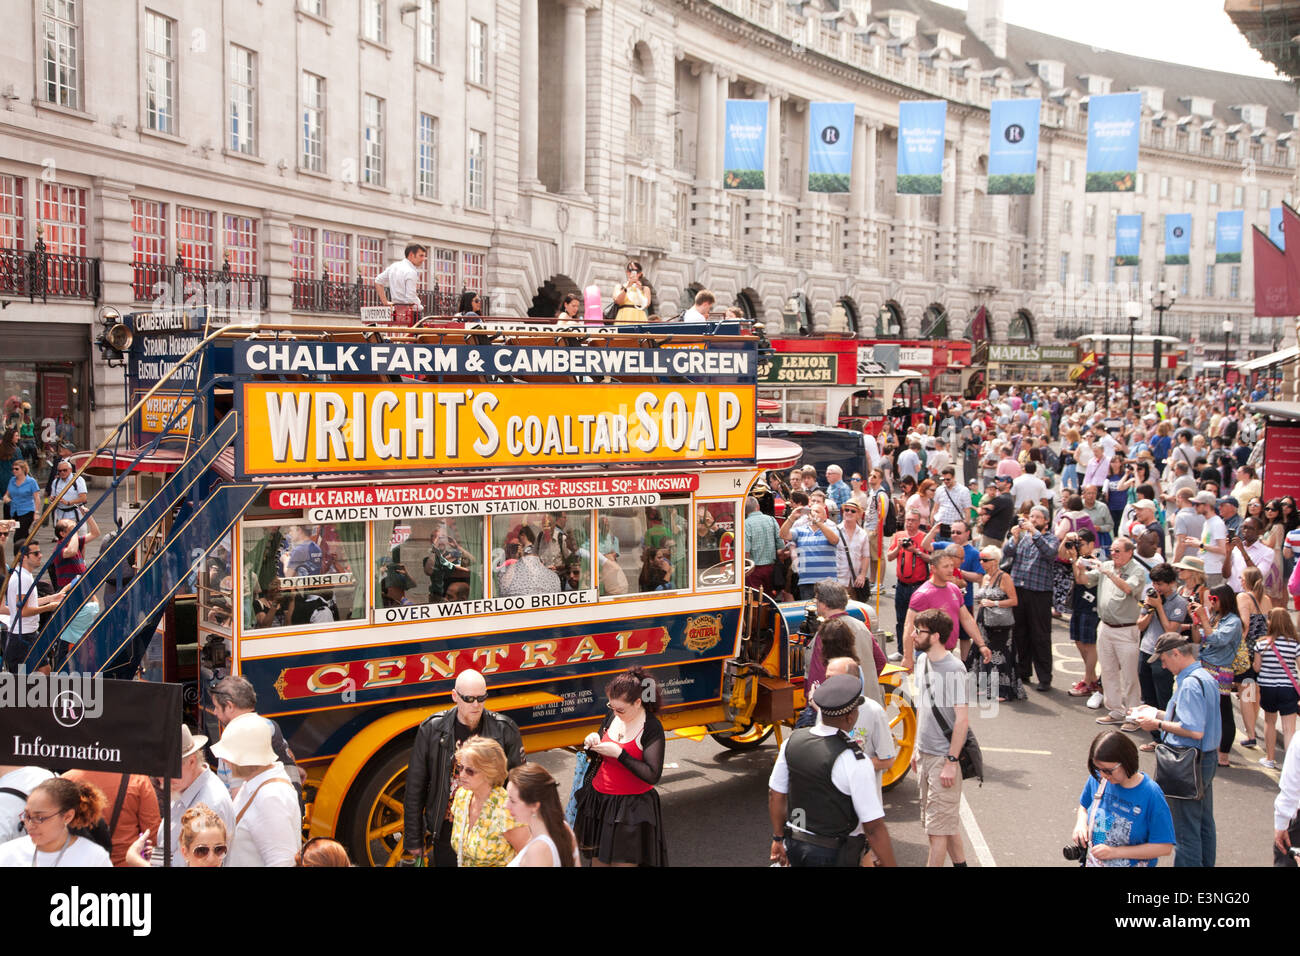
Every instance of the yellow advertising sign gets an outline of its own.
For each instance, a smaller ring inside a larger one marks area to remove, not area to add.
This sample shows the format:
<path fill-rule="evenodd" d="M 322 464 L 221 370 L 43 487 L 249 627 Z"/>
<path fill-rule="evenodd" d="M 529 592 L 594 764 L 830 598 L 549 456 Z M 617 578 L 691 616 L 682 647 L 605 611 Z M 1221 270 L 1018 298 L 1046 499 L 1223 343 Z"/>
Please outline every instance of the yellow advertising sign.
<path fill-rule="evenodd" d="M 754 386 L 742 385 L 714 386 L 617 384 L 440 386 L 419 384 L 297 384 L 257 382 L 240 384 L 237 396 L 242 428 L 237 469 L 245 476 L 526 465 L 753 459 L 756 455 Z"/>
<path fill-rule="evenodd" d="M 141 421 L 140 428 L 142 432 L 156 434 L 164 431 L 167 422 L 171 420 L 177 409 L 190 402 L 192 397 L 160 392 L 148 399 L 141 411 Z M 192 423 L 193 408 L 191 407 L 171 429 L 166 429 L 168 434 L 188 436 Z"/>

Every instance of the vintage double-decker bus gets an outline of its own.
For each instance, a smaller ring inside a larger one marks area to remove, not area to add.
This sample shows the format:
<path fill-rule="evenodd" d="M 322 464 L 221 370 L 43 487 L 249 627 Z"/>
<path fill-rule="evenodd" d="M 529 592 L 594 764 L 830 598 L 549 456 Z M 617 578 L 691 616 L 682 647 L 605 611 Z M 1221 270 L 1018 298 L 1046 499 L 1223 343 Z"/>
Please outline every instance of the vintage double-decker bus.
<path fill-rule="evenodd" d="M 455 675 L 470 667 L 485 675 L 493 708 L 518 722 L 529 750 L 576 746 L 602 717 L 605 685 L 613 674 L 638 663 L 658 677 L 664 728 L 738 749 L 758 746 L 803 706 L 803 659 L 813 625 L 801 603 L 782 607 L 744 585 L 743 502 L 759 474 L 797 461 L 797 445 L 756 437 L 758 339 L 741 325 L 597 330 L 446 324 L 384 329 L 268 325 L 211 327 L 201 311 L 127 316 L 103 337 L 127 361 L 130 415 L 117 434 L 77 459 L 81 471 L 109 476 L 126 522 L 55 614 L 28 660 L 37 662 L 93 594 L 100 594 L 102 612 L 71 647 L 63 668 L 183 682 L 190 687 L 188 721 L 215 740 L 221 734 L 208 699 L 213 682 L 230 673 L 247 676 L 258 693 L 258 712 L 276 719 L 307 775 L 308 831 L 341 839 L 359 863 L 388 864 L 402 853 L 402 802 L 407 763 L 417 725 L 449 705 Z M 882 675 L 901 751 L 887 784 L 905 775 L 915 721 L 896 674 Z"/>

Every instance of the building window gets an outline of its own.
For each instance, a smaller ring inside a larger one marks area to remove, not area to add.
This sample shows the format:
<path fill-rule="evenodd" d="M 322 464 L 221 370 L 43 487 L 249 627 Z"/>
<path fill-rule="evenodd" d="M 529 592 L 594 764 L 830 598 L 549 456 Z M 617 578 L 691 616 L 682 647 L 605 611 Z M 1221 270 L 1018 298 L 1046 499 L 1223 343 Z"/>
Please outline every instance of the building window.
<path fill-rule="evenodd" d="M 1117 280 L 1117 271 L 1116 258 L 1113 256 L 1108 256 L 1107 259 L 1108 266 L 1107 271 L 1107 282 L 1113 286 Z"/>
<path fill-rule="evenodd" d="M 308 13 L 321 18 L 325 18 L 325 0 L 299 0 L 300 9 Z"/>
<path fill-rule="evenodd" d="M 1244 205 L 1244 186 L 1240 185 L 1235 185 L 1233 192 L 1233 208 L 1242 208 Z"/>
<path fill-rule="evenodd" d="M 462 279 L 464 290 L 476 292 L 481 294 L 483 291 L 485 256 L 481 253 L 464 252 L 462 256 Z"/>
<path fill-rule="evenodd" d="M 1066 200 L 1062 206 L 1062 225 L 1061 229 L 1062 233 L 1068 234 L 1072 232 L 1073 218 L 1073 206 L 1072 201 Z"/>
<path fill-rule="evenodd" d="M 1204 285 L 1204 296 L 1211 299 L 1215 293 L 1215 264 L 1206 265 Z"/>
<path fill-rule="evenodd" d="M 1258 190 L 1257 199 L 1257 208 L 1261 210 L 1266 210 L 1269 208 L 1270 198 L 1270 190 L 1262 188 Z"/>
<path fill-rule="evenodd" d="M 1170 176 L 1161 176 L 1159 182 L 1159 198 L 1169 198 L 1170 194 L 1171 180 Z"/>
<path fill-rule="evenodd" d="M 292 249 L 292 262 L 293 276 L 295 280 L 309 280 L 317 278 L 315 261 L 316 257 L 316 232 L 315 228 L 291 225 Z"/>
<path fill-rule="evenodd" d="M 438 38 L 439 18 L 438 0 L 419 0 L 417 19 L 417 56 L 420 62 L 436 66 L 438 62 Z"/>
<path fill-rule="evenodd" d="M 1060 259 L 1058 281 L 1061 285 L 1065 285 L 1069 275 L 1070 256 L 1068 252 L 1064 252 L 1060 254 Z"/>
<path fill-rule="evenodd" d="M 210 211 L 184 207 L 176 207 L 176 232 L 177 252 L 187 270 L 212 269 L 214 261 L 214 214 Z"/>
<path fill-rule="evenodd" d="M 1086 220 L 1085 230 L 1087 235 L 1095 235 L 1096 231 L 1097 209 L 1096 204 L 1090 202 L 1086 207 Z"/>
<path fill-rule="evenodd" d="M 325 78 L 304 71 L 302 86 L 303 112 L 301 168 L 318 173 L 324 171 L 325 111 Z"/>
<path fill-rule="evenodd" d="M 132 262 L 162 265 L 166 264 L 166 204 L 157 201 L 132 199 Z"/>
<path fill-rule="evenodd" d="M 175 135 L 176 131 L 175 102 L 175 21 L 147 10 L 144 66 L 145 78 L 145 102 L 146 128 L 155 131 Z"/>
<path fill-rule="evenodd" d="M 224 218 L 224 236 L 225 258 L 233 272 L 245 274 L 256 274 L 258 269 L 258 220 L 250 217 L 227 214 Z"/>
<path fill-rule="evenodd" d="M 352 277 L 351 262 L 351 234 L 330 230 L 321 230 L 321 251 L 322 267 L 332 281 L 341 282 L 350 282 Z"/>
<path fill-rule="evenodd" d="M 233 151 L 255 156 L 256 64 L 256 54 L 252 51 L 236 45 L 231 45 L 230 68 L 230 135 L 229 148 Z"/>
<path fill-rule="evenodd" d="M 384 20 L 385 6 L 384 0 L 362 0 L 362 36 L 366 39 L 376 43 L 382 44 L 385 40 Z"/>
<path fill-rule="evenodd" d="M 486 134 L 472 129 L 468 137 L 466 207 L 480 209 L 485 208 L 485 186 Z"/>
<path fill-rule="evenodd" d="M 37 221 L 42 227 L 46 251 L 51 254 L 85 256 L 87 248 L 87 221 L 86 214 L 87 190 L 42 181 L 37 202 Z"/>
<path fill-rule="evenodd" d="M 384 181 L 384 101 L 378 97 L 367 94 L 363 97 L 363 122 L 364 126 L 363 141 L 363 183 L 382 187 Z"/>
<path fill-rule="evenodd" d="M 1191 266 L 1187 265 L 1182 268 L 1182 273 L 1180 289 L 1180 294 L 1185 296 L 1190 294 L 1190 278 Z"/>
<path fill-rule="evenodd" d="M 438 123 L 437 118 L 421 112 L 419 119 L 418 131 L 416 192 L 418 196 L 430 199 L 437 199 Z"/>
<path fill-rule="evenodd" d="M 1229 298 L 1236 299 L 1240 297 L 1240 290 L 1241 268 L 1238 264 L 1230 267 L 1230 279 Z"/>
<path fill-rule="evenodd" d="M 41 19 L 42 62 L 43 66 L 41 86 L 45 101 L 74 109 L 80 109 L 78 53 L 79 36 L 77 0 L 43 0 Z"/>
<path fill-rule="evenodd" d="M 457 264 L 458 256 L 455 250 L 439 248 L 434 250 L 435 272 L 434 276 L 436 285 L 439 292 L 452 293 L 459 291 L 457 284 Z"/>
<path fill-rule="evenodd" d="M 1194 200 L 1196 193 L 1196 180 L 1189 178 L 1185 181 L 1184 198 L 1186 200 Z"/>
<path fill-rule="evenodd" d="M 1068 184 L 1072 184 L 1074 177 L 1074 160 L 1066 158 L 1063 163 L 1063 183 Z"/>
<path fill-rule="evenodd" d="M 1091 283 L 1094 279 L 1095 254 L 1084 254 L 1083 276 L 1082 277 L 1085 282 Z"/>
<path fill-rule="evenodd" d="M 1212 205 L 1219 203 L 1220 187 L 1217 182 L 1210 182 L 1208 188 L 1208 203 Z"/>
<path fill-rule="evenodd" d="M 488 29 L 486 24 L 479 20 L 471 19 L 469 30 L 469 43 L 468 78 L 470 82 L 482 86 L 487 86 L 487 59 Z"/>
<path fill-rule="evenodd" d="M 24 246 L 24 193 L 25 179 L 13 176 L 0 175 L 0 248 L 22 250 Z"/>
<path fill-rule="evenodd" d="M 1139 171 L 1137 174 L 1135 186 L 1135 194 L 1144 195 L 1146 191 L 1146 182 L 1145 173 Z"/>
<path fill-rule="evenodd" d="M 372 281 L 383 269 L 383 240 L 375 237 L 358 236 L 357 243 L 357 270 L 360 277 L 365 280 Z"/>

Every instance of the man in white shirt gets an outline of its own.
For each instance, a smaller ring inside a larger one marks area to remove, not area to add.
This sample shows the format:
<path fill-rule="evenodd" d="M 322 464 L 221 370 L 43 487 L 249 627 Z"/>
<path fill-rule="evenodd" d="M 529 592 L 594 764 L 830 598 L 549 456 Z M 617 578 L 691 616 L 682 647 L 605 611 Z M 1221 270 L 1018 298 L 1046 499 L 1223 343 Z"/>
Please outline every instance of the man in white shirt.
<path fill-rule="evenodd" d="M 422 305 L 417 293 L 421 268 L 427 258 L 427 247 L 413 242 L 405 247 L 404 258 L 391 264 L 374 279 L 374 286 L 383 305 L 394 307 L 394 321 L 398 324 L 413 324 L 418 320 Z"/>
<path fill-rule="evenodd" d="M 1276 576 L 1274 569 L 1275 557 L 1273 549 L 1260 540 L 1261 530 L 1259 518 L 1247 517 L 1241 523 L 1239 535 L 1232 538 L 1228 550 L 1230 560 L 1227 583 L 1235 592 L 1243 591 L 1242 575 L 1247 567 L 1254 567 L 1259 570 L 1267 587 Z"/>
<path fill-rule="evenodd" d="M 882 456 L 876 437 L 867 430 L 869 426 L 864 424 L 863 429 L 863 442 L 869 469 L 878 467 Z"/>
<path fill-rule="evenodd" d="M 1291 835 L 1295 828 L 1295 821 L 1300 808 L 1300 734 L 1295 734 L 1287 747 L 1279 783 L 1279 792 L 1274 804 L 1274 866 L 1296 868 L 1297 860 L 1289 851 L 1293 845 Z"/>
<path fill-rule="evenodd" d="M 5 649 L 5 664 L 14 667 L 22 662 L 39 629 L 39 615 L 55 608 L 63 601 L 66 589 L 44 597 L 38 595 L 35 585 L 35 576 L 43 561 L 41 547 L 37 542 L 19 549 L 20 562 L 10 575 L 5 594 L 5 606 L 10 609 L 11 616 L 7 623 L 11 634 L 9 644 Z"/>
<path fill-rule="evenodd" d="M 79 506 L 85 505 L 87 501 L 86 485 L 83 478 L 73 479 L 74 470 L 70 461 L 64 458 L 58 463 L 55 476 L 50 485 L 50 500 L 54 501 L 63 495 L 54 511 L 53 517 L 55 521 L 66 518 L 72 519 L 74 522 L 80 518 Z"/>
<path fill-rule="evenodd" d="M 944 524 L 949 525 L 955 522 L 969 520 L 971 504 L 971 494 L 969 490 L 956 482 L 954 465 L 946 465 L 940 473 L 940 483 L 935 495 L 934 525 Z"/>
<path fill-rule="evenodd" d="M 265 719 L 254 713 L 239 715 L 226 725 L 221 738 L 211 749 L 214 755 L 228 762 L 233 776 L 242 782 L 234 800 L 235 826 L 226 865 L 233 867 L 293 867 L 301 842 L 301 814 L 295 789 L 282 764 L 277 760 L 271 745 L 271 726 Z"/>
<path fill-rule="evenodd" d="M 901 452 L 897 460 L 899 477 L 910 477 L 917 481 L 919 475 L 920 461 L 919 452 L 921 448 L 921 443 L 913 437 L 910 441 L 907 449 Z"/>
<path fill-rule="evenodd" d="M 1024 467 L 1024 473 L 1012 481 L 1012 492 L 1015 506 L 1018 510 L 1024 502 L 1030 502 L 1032 506 L 1041 505 L 1050 507 L 1050 500 L 1046 484 L 1036 475 L 1037 463 L 1029 460 Z"/>
<path fill-rule="evenodd" d="M 1212 491 L 1200 491 L 1194 498 L 1198 513 L 1204 517 L 1205 522 L 1199 541 L 1187 540 L 1186 543 L 1198 548 L 1198 555 L 1203 562 L 1207 583 L 1211 587 L 1216 587 L 1225 583 L 1223 571 L 1227 550 L 1226 542 L 1227 534 L 1226 526 L 1216 511 L 1217 500 Z"/>
<path fill-rule="evenodd" d="M 928 451 L 926 465 L 928 475 L 942 474 L 944 468 L 952 463 L 952 459 L 947 449 L 945 441 L 941 438 L 934 438 L 932 450 Z"/>
<path fill-rule="evenodd" d="M 183 815 L 190 809 L 200 804 L 207 806 L 222 820 L 226 827 L 228 848 L 232 843 L 236 825 L 232 799 L 226 786 L 208 766 L 202 752 L 208 738 L 202 735 L 192 735 L 187 725 L 181 724 L 182 767 L 181 776 L 171 780 L 170 820 L 171 824 L 171 866 L 178 867 L 187 865 L 178 847 Z M 152 866 L 164 866 L 162 823 L 160 823 L 154 842 L 155 849 L 150 861 Z"/>
<path fill-rule="evenodd" d="M 716 300 L 713 293 L 706 289 L 702 289 L 696 295 L 692 307 L 683 313 L 682 318 L 683 323 L 703 323 L 708 321 L 710 311 Z"/>

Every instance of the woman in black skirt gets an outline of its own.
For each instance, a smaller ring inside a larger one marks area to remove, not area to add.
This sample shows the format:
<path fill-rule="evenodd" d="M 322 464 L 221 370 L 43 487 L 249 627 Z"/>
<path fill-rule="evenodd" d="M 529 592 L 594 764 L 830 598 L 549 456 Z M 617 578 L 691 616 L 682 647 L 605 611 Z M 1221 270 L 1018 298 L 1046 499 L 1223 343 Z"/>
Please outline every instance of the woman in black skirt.
<path fill-rule="evenodd" d="M 662 775 L 665 745 L 664 731 L 654 712 L 658 709 L 659 687 L 639 666 L 616 676 L 605 688 L 610 712 L 597 733 L 589 734 L 584 743 L 591 761 L 585 784 L 579 793 L 575 830 L 582 853 L 591 858 L 591 866 L 667 866 L 659 797 L 654 787 Z"/>

